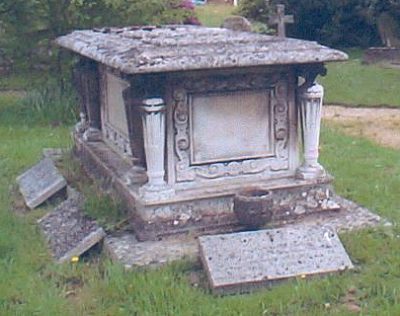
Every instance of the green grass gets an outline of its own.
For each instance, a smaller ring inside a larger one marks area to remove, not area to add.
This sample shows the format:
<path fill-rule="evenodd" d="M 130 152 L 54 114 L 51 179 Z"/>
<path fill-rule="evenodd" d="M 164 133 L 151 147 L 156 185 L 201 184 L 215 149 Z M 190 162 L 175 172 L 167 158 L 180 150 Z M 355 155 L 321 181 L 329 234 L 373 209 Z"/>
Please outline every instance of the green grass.
<path fill-rule="evenodd" d="M 62 124 L 72 124 L 76 122 L 77 114 L 77 105 L 78 101 L 71 87 L 67 87 L 62 90 L 57 84 L 47 81 L 42 87 L 30 88 L 25 92 L 19 91 L 3 92 L 0 101 L 0 124 L 4 123 L 10 125 L 14 125 L 19 124 L 22 118 L 25 125 L 40 125 L 44 126 L 49 125 L 56 126 Z"/>
<path fill-rule="evenodd" d="M 25 216 L 15 215 L 11 210 L 11 206 L 16 176 L 39 159 L 43 147 L 65 147 L 71 144 L 68 127 L 51 127 L 24 123 L 24 113 L 16 111 L 13 121 L 0 120 L 0 280 L 0 315 L 210 315 L 347 315 L 345 300 L 350 287 L 357 288 L 353 298 L 362 307 L 365 315 L 395 315 L 400 313 L 400 248 L 398 223 L 400 218 L 398 207 L 400 200 L 398 189 L 400 185 L 400 152 L 378 147 L 368 141 L 344 136 L 334 129 L 324 127 L 322 135 L 322 162 L 336 177 L 336 190 L 341 194 L 375 210 L 395 223 L 393 228 L 370 229 L 341 235 L 343 242 L 357 268 L 354 272 L 310 280 L 293 280 L 250 295 L 214 297 L 206 289 L 190 287 L 187 275 L 193 270 L 199 270 L 198 263 L 180 262 L 155 270 L 137 269 L 126 273 L 120 265 L 112 263 L 102 255 L 94 254 L 76 264 L 55 265 L 48 254 L 44 240 L 34 222 L 45 210 L 36 210 Z M 107 210 L 118 209 L 118 202 L 94 195 L 87 205 L 87 210 L 104 219 L 116 222 L 120 217 L 107 217 Z M 13 105 L 18 109 L 18 99 L 11 94 L 0 98 L 0 112 L 5 109 L 11 114 Z M 76 168 L 71 162 L 70 169 Z"/>
<path fill-rule="evenodd" d="M 26 71 L 21 71 L 14 73 L 9 74 L 11 75 L 5 76 L 0 76 L 0 90 L 11 89 L 18 90 L 22 90 L 31 87 L 36 87 L 48 79 L 49 75 L 45 72 L 37 70 L 33 71 L 29 71 L 25 70 Z"/>
<path fill-rule="evenodd" d="M 197 16 L 202 24 L 206 26 L 213 27 L 220 27 L 222 24 L 225 18 L 233 14 L 234 10 L 234 7 L 230 5 L 218 4 L 209 4 L 202 6 L 197 6 L 195 10 Z"/>
<path fill-rule="evenodd" d="M 400 107 L 400 69 L 385 69 L 377 65 L 362 65 L 360 59 L 356 58 L 345 62 L 335 63 L 331 63 L 327 65 L 328 73 L 326 77 L 319 78 L 318 80 L 325 88 L 326 95 L 325 102 L 333 104 L 337 103 L 351 105 L 378 106 L 383 105 Z"/>

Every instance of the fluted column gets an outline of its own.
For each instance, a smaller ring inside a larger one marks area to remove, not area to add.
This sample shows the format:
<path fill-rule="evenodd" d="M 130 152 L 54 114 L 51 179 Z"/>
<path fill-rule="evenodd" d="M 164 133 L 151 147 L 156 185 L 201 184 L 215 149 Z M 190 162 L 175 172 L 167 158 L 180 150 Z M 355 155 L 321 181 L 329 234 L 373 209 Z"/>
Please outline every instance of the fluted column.
<path fill-rule="evenodd" d="M 320 125 L 321 127 L 321 113 L 323 100 L 324 90 L 322 86 L 316 83 L 314 83 L 311 87 L 307 88 L 302 91 L 300 91 L 298 103 L 299 113 L 301 124 L 304 155 L 304 162 L 297 170 L 296 177 L 300 179 L 316 179 L 325 175 L 325 169 L 318 163 L 319 153 Z"/>
<path fill-rule="evenodd" d="M 164 179 L 165 173 L 164 161 L 165 153 L 165 143 L 166 139 L 165 124 L 165 104 L 163 99 L 157 98 L 152 98 L 143 100 L 141 108 L 142 112 L 143 133 L 145 154 L 147 169 L 148 182 L 139 191 L 144 198 L 159 199 L 173 194 L 173 190 L 168 187 Z"/>

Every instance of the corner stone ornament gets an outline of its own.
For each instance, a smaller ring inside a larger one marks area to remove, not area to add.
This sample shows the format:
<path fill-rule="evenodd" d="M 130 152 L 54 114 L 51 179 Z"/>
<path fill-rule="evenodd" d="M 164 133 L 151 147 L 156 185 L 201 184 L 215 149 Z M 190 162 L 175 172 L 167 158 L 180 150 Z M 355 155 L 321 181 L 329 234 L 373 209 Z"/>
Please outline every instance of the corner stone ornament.
<path fill-rule="evenodd" d="M 319 144 L 321 120 L 321 115 L 324 91 L 323 87 L 315 82 L 311 87 L 300 89 L 299 98 L 298 102 L 302 133 L 304 150 L 304 162 L 297 170 L 296 177 L 300 179 L 316 179 L 326 175 L 324 168 L 318 163 L 319 151 Z"/>
<path fill-rule="evenodd" d="M 150 98 L 142 101 L 142 105 L 140 107 L 142 114 L 142 119 L 144 138 L 144 146 L 146 159 L 148 182 L 139 190 L 142 197 L 146 199 L 151 199 L 169 196 L 173 195 L 173 190 L 167 186 L 167 184 L 164 179 L 165 173 L 164 163 L 165 149 L 165 108 L 166 108 L 164 100 L 160 98 Z"/>

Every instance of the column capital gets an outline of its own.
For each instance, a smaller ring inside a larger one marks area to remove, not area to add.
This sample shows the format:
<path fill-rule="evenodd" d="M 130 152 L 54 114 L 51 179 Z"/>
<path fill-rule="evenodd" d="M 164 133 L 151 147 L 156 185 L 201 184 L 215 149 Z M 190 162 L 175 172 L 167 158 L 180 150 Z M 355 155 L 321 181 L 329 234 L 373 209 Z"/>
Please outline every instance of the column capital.
<path fill-rule="evenodd" d="M 149 99 L 144 99 L 141 104 L 140 107 L 141 110 L 148 113 L 158 113 L 164 111 L 166 107 L 165 102 L 162 98 L 147 98 Z"/>
<path fill-rule="evenodd" d="M 315 83 L 311 86 L 301 91 L 299 97 L 303 99 L 321 99 L 321 103 L 324 95 L 324 90 L 323 86 L 315 82 L 313 82 Z"/>

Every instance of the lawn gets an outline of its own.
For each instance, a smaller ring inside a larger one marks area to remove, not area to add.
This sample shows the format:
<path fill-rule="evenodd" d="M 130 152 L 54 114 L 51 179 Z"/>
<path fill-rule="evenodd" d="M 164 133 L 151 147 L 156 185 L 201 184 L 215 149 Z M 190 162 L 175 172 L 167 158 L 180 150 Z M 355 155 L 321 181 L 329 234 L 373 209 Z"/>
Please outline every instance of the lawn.
<path fill-rule="evenodd" d="M 320 83 L 324 86 L 326 91 L 325 102 L 332 104 L 340 104 L 356 106 L 391 106 L 400 107 L 400 69 L 385 69 L 378 65 L 362 65 L 360 58 L 353 58 L 345 62 L 328 64 L 327 68 L 328 72 L 327 76 L 318 79 Z"/>
<path fill-rule="evenodd" d="M 229 5 L 219 4 L 211 4 L 207 5 L 201 6 L 196 7 L 196 13 L 201 23 L 210 27 L 220 27 L 227 16 L 234 14 L 234 7 Z"/>
<path fill-rule="evenodd" d="M 121 266 L 112 263 L 103 256 L 92 255 L 76 264 L 55 265 L 51 260 L 42 237 L 35 225 L 35 220 L 44 210 L 37 210 L 25 216 L 13 214 L 12 209 L 16 176 L 25 168 L 39 159 L 43 147 L 70 146 L 68 127 L 50 127 L 43 124 L 25 124 L 23 115 L 17 122 L 0 120 L 0 244 L 0 315 L 181 315 L 342 315 L 348 310 L 349 289 L 356 294 L 351 296 L 368 315 L 399 314 L 400 254 L 399 232 L 397 227 L 362 231 L 342 235 L 343 242 L 357 268 L 356 271 L 320 279 L 308 280 L 296 280 L 250 295 L 219 297 L 212 296 L 206 289 L 190 287 L 188 279 L 190 271 L 199 269 L 199 265 L 188 262 L 181 262 L 156 270 L 134 270 L 126 273 Z M 336 191 L 367 206 L 397 223 L 400 217 L 398 210 L 400 199 L 397 190 L 400 186 L 400 152 L 377 147 L 368 141 L 345 136 L 332 129 L 324 128 L 322 136 L 322 162 L 336 177 Z M 0 96 L 0 115 L 11 106 L 18 108 L 17 98 Z"/>
<path fill-rule="evenodd" d="M 44 240 L 36 226 L 36 219 L 45 212 L 43 208 L 24 215 L 13 213 L 13 206 L 22 202 L 15 200 L 15 177 L 38 160 L 44 147 L 67 147 L 71 145 L 69 134 L 71 126 L 70 120 L 59 116 L 70 115 L 57 108 L 60 99 L 54 102 L 56 110 L 48 116 L 44 115 L 42 98 L 29 95 L 28 101 L 21 102 L 19 94 L 0 92 L 0 315 L 175 315 L 347 315 L 358 304 L 366 315 L 400 315 L 400 232 L 398 227 L 400 198 L 400 151 L 378 147 L 369 141 L 344 135 L 334 128 L 322 127 L 321 161 L 336 178 L 335 187 L 337 192 L 377 212 L 394 223 L 394 227 L 383 227 L 342 234 L 341 238 L 356 267 L 354 271 L 323 278 L 293 280 L 249 295 L 218 297 L 213 296 L 204 288 L 191 286 L 189 280 L 192 271 L 200 271 L 200 264 L 183 261 L 158 269 L 136 269 L 125 272 L 122 266 L 112 263 L 103 255 L 95 252 L 74 264 L 57 265 L 52 262 Z M 399 105 L 385 101 L 388 95 L 397 96 L 400 90 L 391 82 L 399 73 L 360 65 L 359 61 L 354 59 L 347 63 L 329 66 L 330 74 L 324 81 L 329 101 L 339 102 L 343 96 L 343 103 L 364 104 L 364 102 L 355 102 L 352 93 L 347 96 L 340 89 L 343 79 L 332 79 L 335 74 L 345 73 L 350 77 L 345 80 L 357 83 L 361 69 L 367 86 L 358 87 L 367 93 L 377 81 L 365 80 L 367 76 L 378 78 L 379 84 L 391 87 L 389 92 L 377 90 L 369 95 L 369 105 L 386 104 Z M 13 81 L 1 80 L 3 86 L 20 88 L 26 85 L 24 80 L 13 77 Z M 112 208 L 116 206 L 93 200 L 92 207 Z M 29 108 L 29 101 L 39 106 Z M 213 18 L 214 23 L 218 26 L 219 20 Z"/>

